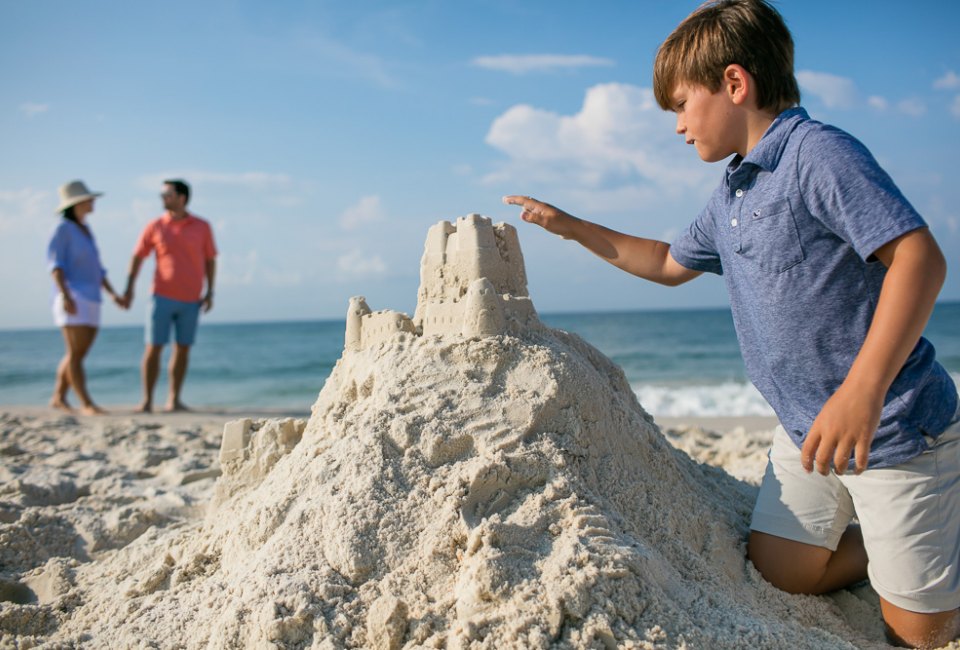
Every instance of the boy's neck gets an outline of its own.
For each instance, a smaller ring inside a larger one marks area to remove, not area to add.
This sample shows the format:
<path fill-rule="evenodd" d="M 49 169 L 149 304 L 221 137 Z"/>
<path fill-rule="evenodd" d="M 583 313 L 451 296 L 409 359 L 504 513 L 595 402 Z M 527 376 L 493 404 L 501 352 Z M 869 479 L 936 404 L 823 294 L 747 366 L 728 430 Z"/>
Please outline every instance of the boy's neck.
<path fill-rule="evenodd" d="M 752 110 L 747 113 L 745 123 L 745 140 L 744 151 L 739 152 L 742 157 L 746 157 L 758 143 L 779 114 L 779 111 L 775 112 L 768 110 Z"/>

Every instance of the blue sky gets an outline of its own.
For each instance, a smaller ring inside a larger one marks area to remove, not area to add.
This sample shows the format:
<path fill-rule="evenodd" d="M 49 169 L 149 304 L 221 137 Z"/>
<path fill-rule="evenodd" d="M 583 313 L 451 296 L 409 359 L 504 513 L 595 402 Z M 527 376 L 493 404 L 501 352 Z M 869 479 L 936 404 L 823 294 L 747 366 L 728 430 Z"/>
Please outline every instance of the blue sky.
<path fill-rule="evenodd" d="M 504 1 L 330 2 L 43 2 L 6 2 L 0 29 L 0 257 L 0 328 L 52 326 L 43 250 L 55 222 L 56 187 L 76 177 L 105 193 L 90 221 L 113 283 L 122 286 L 134 241 L 146 222 L 159 214 L 162 178 L 182 175 L 194 188 L 191 210 L 212 222 L 221 253 L 213 322 L 343 318 L 350 295 L 365 295 L 372 309 L 414 310 L 423 239 L 432 223 L 475 212 L 518 226 L 534 304 L 543 312 L 726 305 L 722 282 L 709 276 L 675 289 L 654 286 L 607 266 L 580 248 L 519 221 L 517 210 L 499 203 L 503 194 L 523 192 L 554 203 L 575 214 L 633 234 L 669 240 L 695 217 L 722 174 L 723 163 L 707 165 L 673 133 L 674 117 L 657 109 L 650 92 L 653 56 L 659 44 L 697 2 L 508 2 Z M 960 299 L 960 176 L 956 153 L 960 139 L 960 3 L 926 0 L 920 2 L 785 0 L 777 3 L 794 35 L 803 104 L 814 117 L 849 130 L 866 144 L 930 224 L 952 267 L 941 299 Z M 152 262 L 138 280 L 138 301 L 129 313 L 105 305 L 104 325 L 142 323 Z"/>

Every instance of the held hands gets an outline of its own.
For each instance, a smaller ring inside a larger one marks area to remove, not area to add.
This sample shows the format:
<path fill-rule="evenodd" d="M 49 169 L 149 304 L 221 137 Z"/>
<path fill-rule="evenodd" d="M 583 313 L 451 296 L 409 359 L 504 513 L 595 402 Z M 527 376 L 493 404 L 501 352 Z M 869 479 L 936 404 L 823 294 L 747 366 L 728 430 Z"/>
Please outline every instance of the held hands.
<path fill-rule="evenodd" d="M 515 195 L 503 196 L 503 203 L 510 205 L 517 205 L 522 208 L 521 219 L 538 225 L 550 232 L 566 239 L 570 238 L 571 229 L 577 218 L 553 206 L 534 199 L 528 196 Z"/>
<path fill-rule="evenodd" d="M 814 422 L 801 449 L 801 462 L 807 473 L 815 470 L 822 475 L 828 475 L 832 460 L 836 474 L 841 475 L 847 470 L 851 454 L 855 454 L 855 471 L 858 475 L 867 468 L 870 446 L 880 421 L 883 399 L 874 397 L 867 392 L 855 390 L 844 383 L 824 405 Z"/>

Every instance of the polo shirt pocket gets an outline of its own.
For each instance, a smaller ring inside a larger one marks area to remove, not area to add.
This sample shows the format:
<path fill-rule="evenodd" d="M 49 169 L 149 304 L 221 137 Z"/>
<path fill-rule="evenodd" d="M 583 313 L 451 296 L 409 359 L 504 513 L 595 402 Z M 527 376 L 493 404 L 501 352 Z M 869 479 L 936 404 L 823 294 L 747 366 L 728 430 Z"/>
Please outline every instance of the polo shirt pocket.
<path fill-rule="evenodd" d="M 796 221 L 788 199 L 784 198 L 764 204 L 752 207 L 749 212 L 741 234 L 742 242 L 741 255 L 755 263 L 761 270 L 771 273 L 781 273 L 802 262 L 804 257 Z"/>

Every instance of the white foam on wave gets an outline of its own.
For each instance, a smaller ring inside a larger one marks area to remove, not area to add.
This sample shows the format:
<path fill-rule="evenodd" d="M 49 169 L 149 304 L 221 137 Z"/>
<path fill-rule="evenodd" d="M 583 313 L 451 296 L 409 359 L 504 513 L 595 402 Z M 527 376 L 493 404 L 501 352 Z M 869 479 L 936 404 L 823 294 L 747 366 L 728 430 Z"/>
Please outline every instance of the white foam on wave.
<path fill-rule="evenodd" d="M 654 416 L 667 417 L 768 416 L 775 415 L 772 409 L 755 387 L 748 382 L 731 382 L 717 384 L 677 386 L 642 384 L 634 384 L 632 387 L 643 408 Z M 951 377 L 960 388 L 960 373 L 951 372 Z"/>
<path fill-rule="evenodd" d="M 773 411 L 756 388 L 752 384 L 743 382 L 725 382 L 721 384 L 676 386 L 637 384 L 632 386 L 642 406 L 654 416 L 665 417 L 763 416 L 775 415 Z"/>

